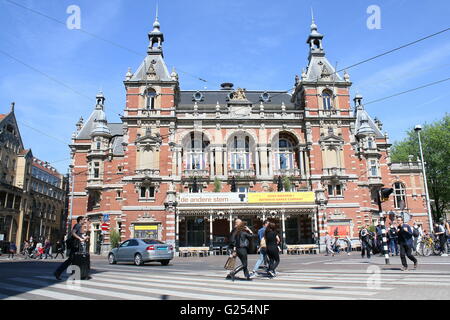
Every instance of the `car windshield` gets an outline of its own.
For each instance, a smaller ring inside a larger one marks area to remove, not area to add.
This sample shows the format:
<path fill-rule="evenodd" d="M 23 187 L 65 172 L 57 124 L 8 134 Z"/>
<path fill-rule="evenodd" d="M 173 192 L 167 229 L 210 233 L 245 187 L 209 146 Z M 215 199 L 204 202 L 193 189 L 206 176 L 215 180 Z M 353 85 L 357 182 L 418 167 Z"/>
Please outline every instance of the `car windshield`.
<path fill-rule="evenodd" d="M 147 244 L 164 244 L 163 242 L 158 240 L 152 239 L 143 239 L 141 240 Z"/>

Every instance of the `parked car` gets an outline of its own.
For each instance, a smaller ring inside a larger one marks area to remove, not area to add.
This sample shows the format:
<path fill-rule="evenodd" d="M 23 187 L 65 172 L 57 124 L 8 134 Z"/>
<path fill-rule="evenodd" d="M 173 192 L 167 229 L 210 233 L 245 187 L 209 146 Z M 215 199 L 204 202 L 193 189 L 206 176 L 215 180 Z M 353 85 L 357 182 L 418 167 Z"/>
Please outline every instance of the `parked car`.
<path fill-rule="evenodd" d="M 163 265 L 168 265 L 174 256 L 174 250 L 173 246 L 158 240 L 152 239 L 130 239 L 121 243 L 118 248 L 115 248 L 110 251 L 108 255 L 108 260 L 110 264 L 115 264 L 118 262 L 134 262 L 135 265 L 142 265 L 146 262 L 159 262 Z"/>

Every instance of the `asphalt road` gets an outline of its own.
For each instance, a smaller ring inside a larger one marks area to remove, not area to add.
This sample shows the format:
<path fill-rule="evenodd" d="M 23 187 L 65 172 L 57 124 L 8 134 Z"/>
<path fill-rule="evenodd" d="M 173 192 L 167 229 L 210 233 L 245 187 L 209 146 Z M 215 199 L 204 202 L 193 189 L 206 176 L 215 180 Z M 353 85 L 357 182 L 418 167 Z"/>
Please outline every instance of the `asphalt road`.
<path fill-rule="evenodd" d="M 358 252 L 349 256 L 343 254 L 332 257 L 321 255 L 282 255 L 277 277 L 270 279 L 261 274 L 250 282 L 238 280 L 234 282 L 225 279 L 227 272 L 223 267 L 227 256 L 217 256 L 190 258 L 177 257 L 167 266 L 162 266 L 158 263 L 151 263 L 141 266 L 126 264 L 109 265 L 106 258 L 93 256 L 91 260 L 92 280 L 82 281 L 80 286 L 66 280 L 69 275 L 63 275 L 63 281 L 56 281 L 52 273 L 63 260 L 25 260 L 19 257 L 12 261 L 0 256 L 0 299 L 60 299 L 64 300 L 119 299 L 145 300 L 160 299 L 224 300 L 239 299 L 315 299 L 346 299 L 450 299 L 450 257 L 433 256 L 429 257 L 420 257 L 418 270 L 400 271 L 400 257 L 391 257 L 391 265 L 385 265 L 383 257 L 362 258 Z M 249 255 L 249 266 L 253 268 L 257 255 Z M 235 290 L 239 288 L 249 290 Z"/>

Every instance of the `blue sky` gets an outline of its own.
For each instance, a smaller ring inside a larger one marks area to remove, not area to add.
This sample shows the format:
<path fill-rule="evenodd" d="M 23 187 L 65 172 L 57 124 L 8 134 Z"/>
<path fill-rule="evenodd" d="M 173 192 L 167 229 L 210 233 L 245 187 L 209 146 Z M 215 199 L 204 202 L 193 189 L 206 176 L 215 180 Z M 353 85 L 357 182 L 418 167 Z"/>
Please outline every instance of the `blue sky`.
<path fill-rule="evenodd" d="M 310 8 L 313 7 L 316 23 L 324 38 L 323 45 L 329 61 L 340 69 L 385 51 L 449 27 L 450 1 L 436 0 L 432 2 L 397 0 L 302 1 L 294 0 L 275 1 L 261 0 L 242 1 L 232 0 L 159 0 L 159 18 L 165 37 L 164 50 L 165 60 L 170 70 L 174 65 L 180 75 L 181 89 L 215 89 L 223 82 L 233 82 L 235 86 L 250 89 L 286 90 L 292 87 L 295 77 L 307 65 L 307 38 L 311 21 Z M 69 149 L 62 141 L 69 143 L 77 121 L 81 115 L 86 119 L 94 107 L 96 93 L 101 89 L 106 97 L 106 110 L 109 122 L 120 122 L 119 116 L 125 105 L 123 79 L 128 67 L 135 71 L 146 54 L 148 43 L 147 33 L 151 30 L 155 12 L 156 0 L 101 0 L 97 1 L 77 0 L 11 0 L 65 22 L 69 15 L 65 12 L 69 5 L 78 5 L 81 10 L 81 28 L 141 54 L 137 55 L 90 36 L 77 30 L 70 30 L 62 25 L 12 4 L 5 0 L 0 0 L 0 49 L 69 86 L 85 96 L 79 95 L 0 53 L 0 113 L 8 112 L 11 100 L 16 102 L 16 112 L 25 146 L 32 149 L 35 156 L 52 163 L 62 174 L 67 172 Z M 450 31 L 412 46 L 348 70 L 353 83 L 352 96 L 358 90 L 367 102 L 428 83 L 449 77 L 450 55 Z M 369 113 L 382 121 L 393 142 L 405 137 L 405 131 L 416 124 L 438 120 L 449 110 L 450 82 L 445 82 L 434 86 L 367 106 Z M 369 30 L 365 24 L 369 15 L 366 11 L 369 5 L 378 5 L 381 10 L 381 29 Z M 53 139 L 24 125 L 26 124 L 59 139 Z M 207 83 L 202 82 L 189 74 L 206 79 Z"/>

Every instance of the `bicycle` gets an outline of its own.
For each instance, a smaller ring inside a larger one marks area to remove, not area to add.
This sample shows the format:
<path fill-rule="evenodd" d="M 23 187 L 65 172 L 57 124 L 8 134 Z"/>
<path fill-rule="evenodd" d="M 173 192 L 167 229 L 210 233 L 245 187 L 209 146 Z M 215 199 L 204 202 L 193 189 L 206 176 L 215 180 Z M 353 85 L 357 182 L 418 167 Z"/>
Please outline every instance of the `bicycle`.
<path fill-rule="evenodd" d="M 417 251 L 418 254 L 426 257 L 430 256 L 434 251 L 435 243 L 431 237 L 424 237 L 419 243 L 419 247 Z"/>

